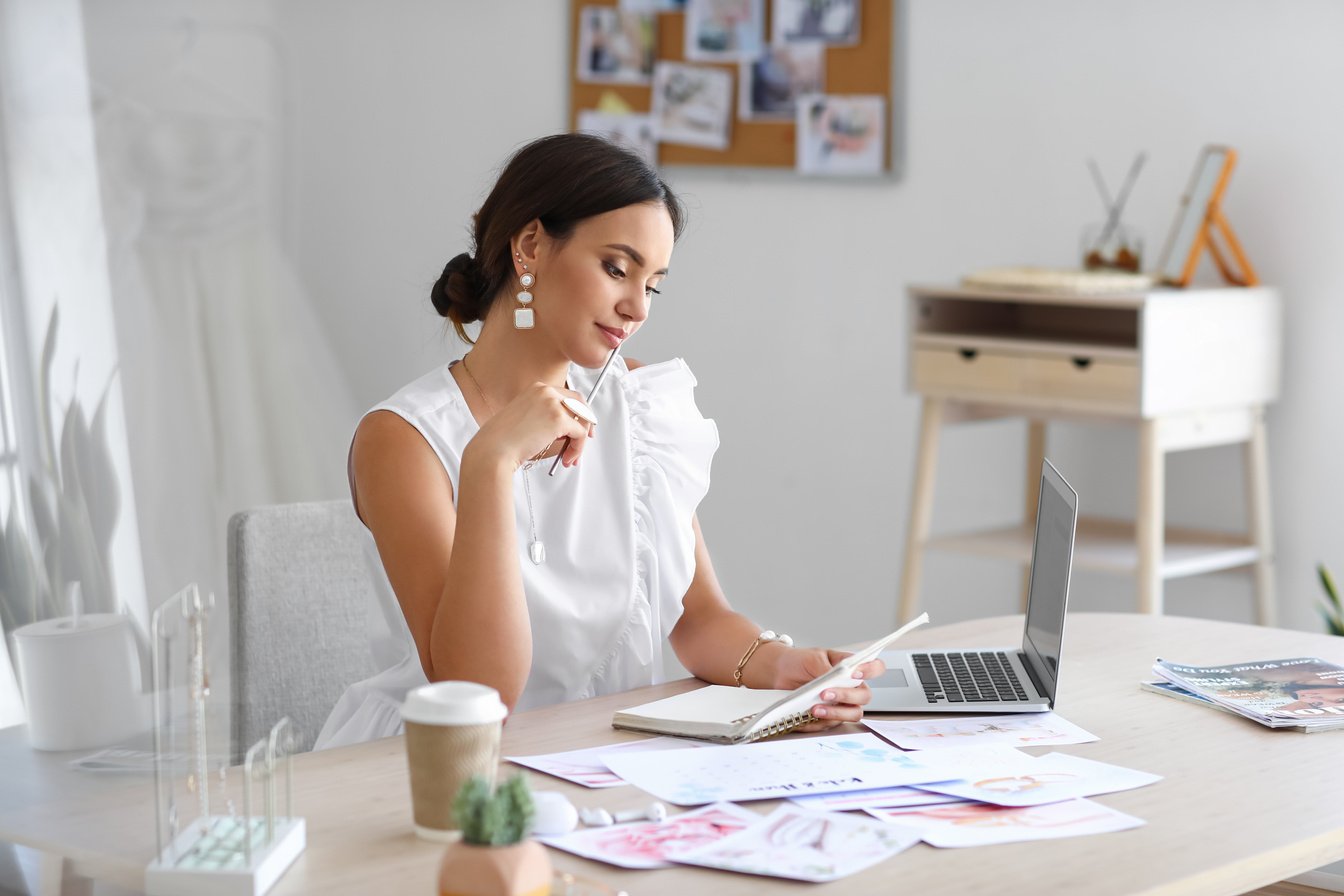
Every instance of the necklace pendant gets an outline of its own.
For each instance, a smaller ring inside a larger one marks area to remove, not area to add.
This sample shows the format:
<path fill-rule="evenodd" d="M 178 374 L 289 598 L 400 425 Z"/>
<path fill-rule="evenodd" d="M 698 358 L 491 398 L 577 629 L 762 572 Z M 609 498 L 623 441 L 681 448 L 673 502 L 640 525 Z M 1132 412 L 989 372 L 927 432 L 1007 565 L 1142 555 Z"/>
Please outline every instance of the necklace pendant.
<path fill-rule="evenodd" d="M 545 561 L 545 548 L 544 543 L 539 540 L 533 540 L 529 546 L 529 555 L 532 562 L 536 565 L 542 565 Z"/>

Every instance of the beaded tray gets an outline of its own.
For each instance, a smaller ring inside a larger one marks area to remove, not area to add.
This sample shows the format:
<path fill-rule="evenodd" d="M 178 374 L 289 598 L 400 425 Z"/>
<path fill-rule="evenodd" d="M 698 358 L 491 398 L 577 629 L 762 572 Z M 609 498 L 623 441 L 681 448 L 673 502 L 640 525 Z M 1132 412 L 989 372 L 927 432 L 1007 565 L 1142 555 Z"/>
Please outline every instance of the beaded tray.
<path fill-rule="evenodd" d="M 981 270 L 965 276 L 962 281 L 964 286 L 990 289 L 1091 294 L 1125 293 L 1142 291 L 1152 287 L 1156 281 L 1151 275 L 1129 272 L 1038 267 L 997 267 Z"/>

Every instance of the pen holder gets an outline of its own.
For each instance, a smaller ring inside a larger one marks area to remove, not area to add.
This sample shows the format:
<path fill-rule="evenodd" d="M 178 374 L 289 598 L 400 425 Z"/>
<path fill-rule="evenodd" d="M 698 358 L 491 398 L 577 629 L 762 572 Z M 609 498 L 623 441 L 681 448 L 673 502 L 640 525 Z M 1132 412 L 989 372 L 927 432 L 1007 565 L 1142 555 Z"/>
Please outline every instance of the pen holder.
<path fill-rule="evenodd" d="M 1107 229 L 1105 225 L 1093 223 L 1084 228 L 1080 242 L 1080 253 L 1083 268 L 1087 270 L 1113 270 L 1137 273 L 1141 271 L 1142 249 L 1142 238 L 1126 224 L 1117 224 Z"/>

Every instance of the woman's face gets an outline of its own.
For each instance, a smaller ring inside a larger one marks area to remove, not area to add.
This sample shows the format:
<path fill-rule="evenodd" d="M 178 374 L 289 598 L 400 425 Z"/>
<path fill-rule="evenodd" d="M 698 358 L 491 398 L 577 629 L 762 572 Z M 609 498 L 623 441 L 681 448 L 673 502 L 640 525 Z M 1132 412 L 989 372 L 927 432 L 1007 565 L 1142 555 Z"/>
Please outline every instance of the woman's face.
<path fill-rule="evenodd" d="M 661 203 L 635 204 L 580 221 L 569 240 L 561 244 L 542 236 L 537 247 L 535 296 L 536 326 L 569 360 L 585 368 L 601 367 L 610 353 L 646 321 L 656 289 L 667 272 L 675 239 L 669 214 Z"/>

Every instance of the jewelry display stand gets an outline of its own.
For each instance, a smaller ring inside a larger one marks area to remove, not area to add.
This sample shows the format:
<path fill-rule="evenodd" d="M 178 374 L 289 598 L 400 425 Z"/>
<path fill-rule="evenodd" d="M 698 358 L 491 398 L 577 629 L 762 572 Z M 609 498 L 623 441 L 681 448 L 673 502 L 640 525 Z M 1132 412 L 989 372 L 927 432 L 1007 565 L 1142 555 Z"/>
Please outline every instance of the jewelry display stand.
<path fill-rule="evenodd" d="M 242 814 L 238 814 L 230 791 L 228 762 L 220 760 L 215 775 L 210 773 L 211 758 L 207 748 L 207 724 L 210 720 L 210 683 L 206 660 L 206 621 L 214 606 L 213 594 L 204 601 L 194 583 L 175 595 L 154 612 L 151 623 L 153 681 L 157 859 L 146 868 L 145 889 L 150 896 L 240 896 L 266 893 L 307 845 L 304 819 L 294 816 L 292 758 L 294 739 L 290 719 L 282 718 L 264 738 L 248 749 L 242 768 Z M 277 813 L 277 777 L 284 773 L 284 814 Z M 186 750 L 179 747 L 179 726 L 185 726 Z M 253 814 L 258 794 L 262 814 Z M 184 820 L 184 813 L 194 808 L 194 816 Z"/>

